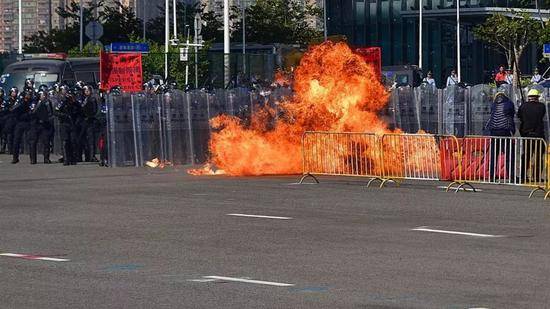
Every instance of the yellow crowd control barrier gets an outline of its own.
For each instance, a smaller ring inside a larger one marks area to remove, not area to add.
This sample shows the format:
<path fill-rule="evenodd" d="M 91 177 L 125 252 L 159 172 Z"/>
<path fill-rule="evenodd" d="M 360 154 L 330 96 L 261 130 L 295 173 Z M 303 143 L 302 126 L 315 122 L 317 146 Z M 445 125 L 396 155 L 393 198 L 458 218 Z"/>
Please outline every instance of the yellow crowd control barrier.
<path fill-rule="evenodd" d="M 550 195 L 549 181 L 550 177 L 548 147 L 546 141 L 540 138 L 471 136 L 460 138 L 450 135 L 412 134 L 401 134 L 393 133 L 378 135 L 367 133 L 306 132 L 303 137 L 303 174 L 300 184 L 309 176 L 318 182 L 317 176 L 324 175 L 365 177 L 370 179 L 368 185 L 377 180 L 381 182 L 380 187 L 390 181 L 398 184 L 404 180 L 430 180 L 449 181 L 447 192 L 452 188 L 457 192 L 465 186 L 469 186 L 473 192 L 477 190 L 471 184 L 502 184 L 531 187 L 530 198 L 537 191 L 546 192 L 545 199 Z"/>
<path fill-rule="evenodd" d="M 324 175 L 362 177 L 371 178 L 366 186 L 370 186 L 373 181 L 381 181 L 380 188 L 388 182 L 394 182 L 398 184 L 404 179 L 447 180 L 451 182 L 447 189 L 448 191 L 453 184 L 458 184 L 457 191 L 464 185 L 469 185 L 461 178 L 461 150 L 455 136 L 441 136 L 426 134 L 390 134 L 376 135 L 372 133 L 306 132 L 303 136 L 303 175 L 299 183 L 310 177 L 319 182 L 316 176 Z"/>
<path fill-rule="evenodd" d="M 372 180 L 378 180 L 383 181 L 381 176 L 383 168 L 381 165 L 383 161 L 378 144 L 380 137 L 370 133 L 346 133 L 324 132 L 305 132 L 302 141 L 303 169 L 304 173 L 300 183 L 307 177 L 311 177 L 318 183 L 317 175 L 347 176 L 366 177 Z"/>

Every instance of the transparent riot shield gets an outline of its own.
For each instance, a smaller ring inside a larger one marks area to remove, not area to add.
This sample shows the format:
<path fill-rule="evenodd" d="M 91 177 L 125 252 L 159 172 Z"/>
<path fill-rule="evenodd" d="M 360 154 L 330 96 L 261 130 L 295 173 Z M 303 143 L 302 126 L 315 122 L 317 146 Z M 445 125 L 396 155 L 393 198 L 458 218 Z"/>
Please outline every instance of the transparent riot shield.
<path fill-rule="evenodd" d="M 166 160 L 173 164 L 178 165 L 189 164 L 193 162 L 194 152 L 193 146 L 191 141 L 192 131 L 190 116 L 190 105 L 187 97 L 185 93 L 179 90 L 163 94 L 162 100 L 162 112 L 163 132 L 164 140 L 166 141 L 165 146 Z"/>
<path fill-rule="evenodd" d="M 405 86 L 407 87 L 400 87 L 393 90 L 397 94 L 391 98 L 394 100 L 393 105 L 395 109 L 396 114 L 395 118 L 397 127 L 408 133 L 415 133 L 419 131 L 420 125 L 418 116 L 418 109 L 414 97 L 414 92 L 411 87 Z"/>
<path fill-rule="evenodd" d="M 443 131 L 442 134 L 448 134 L 462 137 L 465 135 L 466 123 L 466 101 L 467 103 L 466 89 L 457 85 L 451 85 L 443 90 L 443 99 L 441 112 L 442 126 Z"/>
<path fill-rule="evenodd" d="M 134 121 L 133 101 L 130 93 L 124 93 L 120 95 L 109 95 L 106 100 L 108 113 L 107 117 L 108 135 L 108 155 L 110 166 L 114 167 L 125 166 L 139 166 L 137 159 L 138 145 L 136 131 L 136 124 Z"/>
<path fill-rule="evenodd" d="M 208 149 L 208 145 L 210 137 L 210 127 L 209 123 L 210 115 L 209 103 L 212 98 L 211 94 L 201 91 L 194 91 L 189 93 L 188 93 L 190 105 L 191 121 L 193 131 L 192 142 L 194 153 L 193 163 L 198 164 L 206 162 L 209 156 Z"/>
<path fill-rule="evenodd" d="M 438 90 L 435 86 L 423 84 L 420 87 L 414 88 L 414 92 L 417 106 L 419 107 L 418 114 L 420 125 L 420 129 L 428 133 L 438 134 L 439 111 L 438 100 Z"/>
<path fill-rule="evenodd" d="M 488 85 L 480 84 L 481 85 L 476 85 L 470 88 L 470 105 L 468 119 L 469 126 L 468 127 L 468 135 L 484 135 L 485 127 L 491 115 L 491 107 L 496 89 Z"/>

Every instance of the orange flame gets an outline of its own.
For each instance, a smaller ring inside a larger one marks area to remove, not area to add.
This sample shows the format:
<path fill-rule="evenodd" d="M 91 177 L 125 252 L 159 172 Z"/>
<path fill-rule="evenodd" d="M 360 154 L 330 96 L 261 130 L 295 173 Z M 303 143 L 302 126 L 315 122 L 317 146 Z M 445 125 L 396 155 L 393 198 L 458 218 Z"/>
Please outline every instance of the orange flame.
<path fill-rule="evenodd" d="M 235 176 L 277 174 L 292 174 L 301 173 L 302 166 L 301 151 L 301 136 L 306 131 L 332 131 L 341 132 L 346 131 L 383 133 L 389 131 L 386 124 L 378 115 L 388 102 L 388 93 L 377 79 L 375 72 L 361 57 L 357 55 L 344 43 L 328 42 L 312 47 L 303 57 L 299 66 L 294 73 L 294 96 L 277 104 L 276 108 L 270 107 L 256 108 L 248 125 L 244 125 L 239 118 L 226 115 L 219 116 L 211 120 L 211 127 L 217 131 L 212 134 L 209 146 L 212 163 L 227 174 Z M 209 168 L 189 171 L 194 175 L 213 174 Z"/>

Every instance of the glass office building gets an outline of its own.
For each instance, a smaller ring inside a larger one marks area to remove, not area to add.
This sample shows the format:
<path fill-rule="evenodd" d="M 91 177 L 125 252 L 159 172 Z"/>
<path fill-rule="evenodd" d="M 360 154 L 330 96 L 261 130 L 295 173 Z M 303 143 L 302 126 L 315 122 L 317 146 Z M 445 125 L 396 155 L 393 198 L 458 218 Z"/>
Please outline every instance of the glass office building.
<path fill-rule="evenodd" d="M 326 0 L 328 21 L 327 26 L 329 35 L 345 35 L 351 45 L 359 47 L 368 46 L 381 46 L 383 65 L 418 64 L 419 0 Z M 475 25 L 483 22 L 486 17 L 497 12 L 507 13 L 506 8 L 516 7 L 516 0 L 460 0 L 461 40 L 461 61 L 462 81 L 469 83 L 481 83 L 490 76 L 490 72 L 507 61 L 504 56 L 489 48 L 474 38 L 472 30 Z M 457 65 L 456 32 L 456 1 L 448 0 L 423 0 L 423 71 L 432 70 L 440 88 L 450 72 Z M 525 51 L 520 67 L 525 74 L 529 74 L 541 58 L 541 50 L 536 45 Z M 541 13 L 544 19 L 548 18 L 548 4 Z M 537 11 L 533 8 L 526 9 L 538 17 Z"/>

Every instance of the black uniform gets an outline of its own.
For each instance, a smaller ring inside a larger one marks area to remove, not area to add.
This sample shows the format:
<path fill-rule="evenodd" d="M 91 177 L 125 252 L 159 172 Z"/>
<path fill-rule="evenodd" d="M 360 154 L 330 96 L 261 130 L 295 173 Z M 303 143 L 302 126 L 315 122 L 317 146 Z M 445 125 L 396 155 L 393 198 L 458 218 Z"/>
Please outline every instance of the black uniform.
<path fill-rule="evenodd" d="M 7 149 L 9 154 L 13 154 L 13 145 L 14 139 L 15 127 L 17 123 L 17 119 L 16 114 L 11 110 L 16 104 L 19 98 L 11 96 L 4 102 L 6 111 L 4 117 L 4 125 L 2 131 L 2 135 L 3 135 L 7 145 Z"/>
<path fill-rule="evenodd" d="M 546 107 L 544 104 L 537 101 L 529 101 L 524 103 L 519 107 L 518 114 L 520 121 L 520 135 L 523 137 L 540 138 L 545 139 L 544 118 L 546 111 Z M 521 173 L 524 174 L 531 170 L 531 175 L 527 175 L 526 179 L 537 182 L 541 181 L 541 173 L 544 165 L 544 153 L 546 150 L 541 147 L 536 143 L 526 141 L 523 146 Z M 529 169 L 529 168 L 533 162 L 534 164 L 533 168 Z"/>
<path fill-rule="evenodd" d="M 0 154 L 2 154 L 6 152 L 7 142 L 7 137 L 4 133 L 4 128 L 6 125 L 7 117 L 9 113 L 9 110 L 8 101 L 5 99 L 3 91 L 0 90 Z"/>
<path fill-rule="evenodd" d="M 97 101 L 95 97 L 91 95 L 88 96 L 84 95 L 82 102 L 82 114 L 83 118 L 81 122 L 80 135 L 80 145 L 84 147 L 85 153 L 85 162 L 98 162 L 95 157 L 96 149 L 97 136 L 98 122 L 97 116 L 98 110 L 98 105 Z"/>
<path fill-rule="evenodd" d="M 47 97 L 42 99 L 35 105 L 31 108 L 31 123 L 29 135 L 30 153 L 30 158 L 31 164 L 36 164 L 37 160 L 37 145 L 40 140 L 43 148 L 43 153 L 44 163 L 47 164 L 51 163 L 49 158 L 50 154 L 50 138 L 52 135 L 54 130 L 53 121 L 53 109 L 51 101 Z"/>
<path fill-rule="evenodd" d="M 25 133 L 29 132 L 30 126 L 30 122 L 32 117 L 31 112 L 31 105 L 35 104 L 33 94 L 28 92 L 18 99 L 16 104 L 11 108 L 11 112 L 14 116 L 16 120 L 16 123 L 13 136 L 13 149 L 12 153 L 13 157 L 12 163 L 15 164 L 19 162 L 19 157 L 20 151 L 24 138 Z"/>
<path fill-rule="evenodd" d="M 75 151 L 74 145 L 76 144 L 78 139 L 76 123 L 81 113 L 80 107 L 72 95 L 61 95 L 58 103 L 54 110 L 54 114 L 59 120 L 59 131 L 62 142 L 63 152 L 63 165 L 72 165 L 76 164 Z"/>

